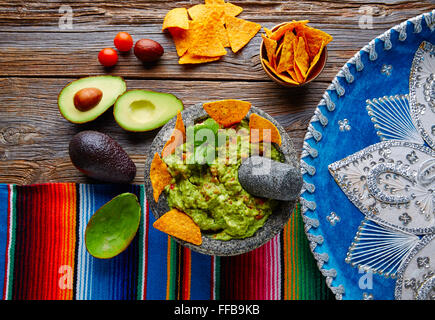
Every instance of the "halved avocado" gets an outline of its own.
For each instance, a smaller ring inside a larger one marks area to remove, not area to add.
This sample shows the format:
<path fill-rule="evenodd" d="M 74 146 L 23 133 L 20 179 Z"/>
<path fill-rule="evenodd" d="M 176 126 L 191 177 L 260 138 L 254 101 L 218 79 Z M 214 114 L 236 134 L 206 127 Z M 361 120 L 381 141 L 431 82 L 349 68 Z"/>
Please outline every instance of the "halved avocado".
<path fill-rule="evenodd" d="M 85 235 L 85 244 L 89 253 L 96 258 L 105 259 L 111 258 L 123 252 L 129 245 L 133 239 L 139 227 L 141 212 L 141 207 L 138 201 L 137 196 L 131 193 L 123 193 L 112 199 L 95 212 L 89 221 L 86 228 Z"/>
<path fill-rule="evenodd" d="M 165 124 L 177 114 L 177 112 L 184 109 L 182 101 L 172 94 L 167 93 L 163 93 L 145 90 L 129 90 L 119 97 L 114 106 L 114 116 L 117 123 L 125 130 L 137 132 L 153 130 Z"/>
<path fill-rule="evenodd" d="M 94 76 L 90 77 L 87 77 L 76 80 L 70 83 L 62 89 L 58 97 L 58 105 L 61 115 L 67 120 L 74 123 L 83 123 L 91 121 L 95 119 L 103 113 L 114 104 L 117 98 L 126 91 L 126 84 L 123 78 L 118 76 Z M 89 110 L 85 111 L 80 111 L 75 105 L 74 98 L 77 92 L 87 88 L 94 88 L 99 89 L 102 93 L 101 100 Z"/>

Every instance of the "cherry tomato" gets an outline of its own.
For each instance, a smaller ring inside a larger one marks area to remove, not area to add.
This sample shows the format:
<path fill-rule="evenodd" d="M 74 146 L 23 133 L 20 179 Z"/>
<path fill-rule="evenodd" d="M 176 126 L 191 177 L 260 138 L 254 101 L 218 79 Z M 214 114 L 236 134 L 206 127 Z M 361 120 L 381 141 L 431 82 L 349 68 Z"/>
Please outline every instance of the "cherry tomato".
<path fill-rule="evenodd" d="M 133 44 L 133 40 L 130 34 L 126 32 L 119 32 L 114 39 L 114 44 L 117 49 L 122 52 L 126 52 L 128 51 L 132 48 Z"/>
<path fill-rule="evenodd" d="M 106 67 L 110 67 L 115 65 L 117 63 L 118 59 L 118 55 L 116 51 L 114 49 L 110 48 L 105 48 L 100 51 L 98 55 L 98 59 L 101 64 Z"/>

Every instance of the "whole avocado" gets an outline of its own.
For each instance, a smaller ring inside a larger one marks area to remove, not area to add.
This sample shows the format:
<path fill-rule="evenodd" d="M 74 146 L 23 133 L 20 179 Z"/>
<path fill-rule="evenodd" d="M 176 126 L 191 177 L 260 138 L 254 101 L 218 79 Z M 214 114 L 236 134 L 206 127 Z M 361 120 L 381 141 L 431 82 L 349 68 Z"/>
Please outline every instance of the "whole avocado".
<path fill-rule="evenodd" d="M 89 177 L 106 182 L 113 183 L 129 183 L 135 178 L 136 172 L 136 167 L 134 163 L 128 155 L 117 142 L 107 135 L 96 131 L 87 130 L 76 134 L 71 140 L 69 146 L 69 154 L 72 162 L 77 169 Z"/>

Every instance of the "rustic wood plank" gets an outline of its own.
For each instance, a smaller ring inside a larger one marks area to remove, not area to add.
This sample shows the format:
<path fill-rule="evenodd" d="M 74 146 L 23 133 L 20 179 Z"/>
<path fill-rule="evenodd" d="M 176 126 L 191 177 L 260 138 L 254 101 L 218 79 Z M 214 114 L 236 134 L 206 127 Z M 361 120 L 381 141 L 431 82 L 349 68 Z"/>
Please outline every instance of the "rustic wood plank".
<path fill-rule="evenodd" d="M 150 144 L 158 130 L 142 133 L 128 133 L 117 125 L 110 110 L 93 122 L 80 125 L 73 124 L 63 119 L 57 108 L 57 96 L 62 87 L 69 82 L 69 79 L 13 78 L 0 78 L 0 100 L 2 104 L 0 122 L 0 182 L 32 183 L 54 181 L 84 181 L 76 178 L 83 176 L 73 168 L 68 157 L 68 142 L 74 134 L 82 130 L 91 129 L 107 133 L 117 140 L 136 161 L 139 167 L 143 165 Z M 319 100 L 327 85 L 321 82 L 314 82 L 305 87 L 293 90 L 282 88 L 271 82 L 200 81 L 127 80 L 128 89 L 142 88 L 172 93 L 178 96 L 187 107 L 209 100 L 236 98 L 250 101 L 276 118 L 286 129 L 293 139 L 298 152 L 301 148 L 306 127 Z M 144 179 L 140 170 L 135 182 L 139 183 Z"/>
<path fill-rule="evenodd" d="M 59 11 L 60 6 L 67 5 L 71 7 L 73 12 L 74 22 L 81 27 L 96 28 L 111 25 L 154 24 L 161 24 L 164 16 L 168 10 L 178 7 L 189 7 L 202 2 L 202 0 L 182 1 L 148 0 L 111 2 L 107 1 L 55 1 L 31 2 L 19 0 L 7 1 L 2 0 L 0 4 L 0 25 L 21 25 L 26 24 L 34 26 L 58 25 L 59 17 L 63 16 Z M 374 8 L 374 16 L 386 20 L 393 16 L 399 15 L 403 19 L 407 16 L 433 9 L 433 2 L 429 0 L 412 0 L 398 1 L 392 0 L 380 2 L 375 0 L 365 1 L 361 0 L 343 1 L 300 1 L 296 2 L 281 0 L 233 0 L 232 3 L 244 7 L 241 17 L 248 19 L 266 22 L 282 21 L 283 18 L 304 19 L 309 16 L 312 21 L 331 23 L 336 22 L 360 15 L 359 7 L 369 5 Z"/>
<path fill-rule="evenodd" d="M 44 3 L 26 3 L 19 1 L 8 3 L 1 1 L 0 9 L 0 76 L 57 77 L 61 72 L 64 77 L 77 77 L 108 72 L 130 78 L 161 79 L 207 79 L 265 81 L 267 77 L 260 66 L 259 55 L 260 33 L 237 55 L 230 52 L 221 61 L 197 66 L 180 66 L 171 37 L 166 33 L 161 33 L 161 23 L 166 12 L 172 7 L 181 6 L 187 7 L 200 1 L 182 1 L 176 2 L 152 1 L 126 2 L 121 5 L 102 2 L 82 3 L 69 2 L 74 11 L 73 30 L 60 30 L 58 26 L 59 15 L 58 10 L 60 3 L 56 2 Z M 399 1 L 388 4 L 373 3 L 373 29 L 361 30 L 357 23 L 362 14 L 358 9 L 368 3 L 360 1 L 352 1 L 346 4 L 333 2 L 301 1 L 296 4 L 285 1 L 234 1 L 245 8 L 241 17 L 258 22 L 269 28 L 276 24 L 293 19 L 310 19 L 313 26 L 323 29 L 334 37 L 334 41 L 328 46 L 329 56 L 327 66 L 318 81 L 330 81 L 342 65 L 358 50 L 370 40 L 389 28 L 406 19 L 435 8 L 433 1 Z M 113 36 L 120 30 L 125 30 L 131 33 L 135 39 L 146 37 L 159 41 L 165 49 L 165 55 L 156 65 L 145 67 L 131 54 L 120 57 L 118 65 L 113 70 L 105 70 L 96 60 L 99 49 L 112 45 Z"/>
<path fill-rule="evenodd" d="M 1 176 L 0 183 L 6 183 L 22 185 L 38 183 L 57 182 L 90 183 L 101 183 L 101 182 L 88 178 L 76 169 L 71 163 L 69 157 L 60 158 L 45 160 L 22 160 L 0 161 L 0 172 Z M 144 175 L 143 175 L 146 158 L 141 156 L 133 156 L 130 156 L 135 163 L 137 168 L 137 175 L 133 183 L 136 184 L 143 184 L 144 180 Z"/>
<path fill-rule="evenodd" d="M 112 69 L 108 70 L 102 67 L 97 60 L 98 53 L 101 48 L 111 46 L 115 31 L 79 33 L 43 33 L 39 32 L 27 33 L 9 31 L 5 33 L 0 32 L 0 38 L 6 38 L 0 42 L 0 76 L 53 77 L 61 76 L 77 77 L 107 73 L 119 75 L 129 78 L 164 79 L 185 79 L 256 80 L 264 81 L 268 79 L 260 64 L 259 53 L 261 38 L 259 33 L 238 55 L 230 52 L 219 61 L 200 65 L 179 65 L 178 60 L 172 40 L 169 35 L 161 33 L 159 25 L 148 26 L 145 35 L 160 42 L 165 49 L 165 53 L 158 63 L 150 66 L 144 66 L 132 53 L 120 56 L 118 64 Z M 350 30 L 343 34 L 338 30 L 323 29 L 334 36 L 334 40 L 328 47 L 328 60 L 325 69 L 319 78 L 320 81 L 330 81 L 342 65 L 358 50 L 374 37 L 381 33 L 380 29 L 372 36 L 356 37 L 360 30 Z M 144 36 L 130 27 L 122 29 L 129 31 L 136 39 Z M 42 47 L 39 40 L 48 37 L 49 41 Z"/>

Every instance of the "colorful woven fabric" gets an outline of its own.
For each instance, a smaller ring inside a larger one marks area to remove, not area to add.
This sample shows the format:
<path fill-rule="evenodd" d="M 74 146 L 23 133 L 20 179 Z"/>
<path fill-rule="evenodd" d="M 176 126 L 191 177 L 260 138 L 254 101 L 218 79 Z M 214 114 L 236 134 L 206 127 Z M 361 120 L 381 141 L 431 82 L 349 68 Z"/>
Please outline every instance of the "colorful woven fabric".
<path fill-rule="evenodd" d="M 165 234 L 153 228 L 152 224 L 155 220 L 147 205 L 143 185 L 94 185 L 58 183 L 26 186 L 20 186 L 0 184 L 0 297 L 7 300 L 49 299 L 62 300 L 95 300 L 106 299 L 139 300 L 190 299 L 194 300 L 245 299 L 330 299 L 332 296 L 312 257 L 304 231 L 300 211 L 296 209 L 291 219 L 282 232 L 265 245 L 249 253 L 232 257 L 214 257 L 197 253 L 180 245 Z M 140 200 L 143 211 L 139 231 L 128 249 L 113 259 L 103 260 L 94 258 L 87 253 L 84 243 L 84 233 L 88 220 L 97 209 L 115 196 L 124 192 L 133 192 Z"/>

